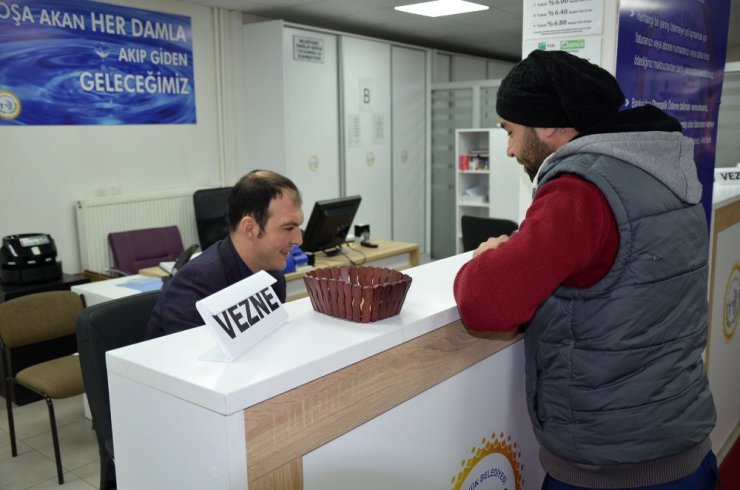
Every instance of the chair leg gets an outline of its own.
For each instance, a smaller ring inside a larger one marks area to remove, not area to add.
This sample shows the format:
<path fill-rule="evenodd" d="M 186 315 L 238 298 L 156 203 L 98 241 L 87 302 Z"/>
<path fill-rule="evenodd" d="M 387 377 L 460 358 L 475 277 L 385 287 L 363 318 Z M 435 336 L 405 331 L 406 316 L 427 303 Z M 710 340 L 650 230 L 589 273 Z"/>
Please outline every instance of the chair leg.
<path fill-rule="evenodd" d="M 15 432 L 14 423 L 14 419 L 12 409 L 11 394 L 12 384 L 9 378 L 5 378 L 5 391 L 6 407 L 8 419 L 9 428 L 11 443 L 11 451 L 12 457 L 17 457 L 17 449 Z"/>
<path fill-rule="evenodd" d="M 58 477 L 58 481 L 60 485 L 64 484 L 63 471 L 61 462 L 61 458 L 55 417 L 52 399 L 45 395 L 44 396 L 49 412 L 50 421 L 56 465 Z"/>
<path fill-rule="evenodd" d="M 116 488 L 115 479 L 115 472 L 113 463 L 111 459 L 106 455 L 101 454 L 100 475 L 100 490 L 110 490 Z"/>

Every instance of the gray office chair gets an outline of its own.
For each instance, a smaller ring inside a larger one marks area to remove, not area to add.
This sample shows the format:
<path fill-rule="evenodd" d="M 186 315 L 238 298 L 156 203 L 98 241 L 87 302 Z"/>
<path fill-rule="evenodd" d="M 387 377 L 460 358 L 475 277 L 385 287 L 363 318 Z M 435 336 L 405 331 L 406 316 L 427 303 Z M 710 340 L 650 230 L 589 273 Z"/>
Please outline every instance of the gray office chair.
<path fill-rule="evenodd" d="M 489 237 L 496 237 L 502 235 L 509 235 L 518 229 L 518 223 L 507 219 L 497 218 L 481 217 L 466 215 L 461 216 L 461 226 L 463 246 L 463 251 L 475 250 L 481 243 L 486 241 Z"/>
<path fill-rule="evenodd" d="M 160 291 L 151 291 L 97 304 L 82 310 L 77 320 L 77 340 L 82 374 L 98 442 L 100 458 L 100 490 L 116 488 L 111 416 L 105 354 L 107 351 L 143 341 L 146 327 L 153 309 L 159 297 Z"/>

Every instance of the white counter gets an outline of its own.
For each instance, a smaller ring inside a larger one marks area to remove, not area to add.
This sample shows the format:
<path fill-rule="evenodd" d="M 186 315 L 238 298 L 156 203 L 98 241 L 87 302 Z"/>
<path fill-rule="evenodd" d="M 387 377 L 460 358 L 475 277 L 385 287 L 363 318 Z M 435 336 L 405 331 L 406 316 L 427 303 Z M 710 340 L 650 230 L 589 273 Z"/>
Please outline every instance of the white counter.
<path fill-rule="evenodd" d="M 263 490 L 281 488 L 311 490 L 399 488 L 413 489 L 450 488 L 451 478 L 457 481 L 455 488 L 468 488 L 495 470 L 508 478 L 540 483 L 543 475 L 537 459 L 537 447 L 526 412 L 522 342 L 513 336 L 471 336 L 461 325 L 451 289 L 456 273 L 471 252 L 406 270 L 413 279 L 400 315 L 379 322 L 358 324 L 314 312 L 308 298 L 286 303 L 289 322 L 232 363 L 199 360 L 216 345 L 205 326 L 109 352 L 107 356 L 118 489 L 238 489 Z M 479 445 L 478 458 L 468 456 Z"/>
<path fill-rule="evenodd" d="M 198 358 L 217 344 L 204 327 L 194 329 L 110 352 L 107 361 L 109 371 L 224 415 L 233 413 L 395 346 L 459 319 L 452 292 L 452 283 L 457 270 L 470 257 L 468 253 L 403 271 L 412 277 L 412 282 L 400 315 L 369 324 L 352 323 L 315 312 L 307 298 L 285 303 L 290 320 L 276 332 L 232 363 L 203 361 Z"/>

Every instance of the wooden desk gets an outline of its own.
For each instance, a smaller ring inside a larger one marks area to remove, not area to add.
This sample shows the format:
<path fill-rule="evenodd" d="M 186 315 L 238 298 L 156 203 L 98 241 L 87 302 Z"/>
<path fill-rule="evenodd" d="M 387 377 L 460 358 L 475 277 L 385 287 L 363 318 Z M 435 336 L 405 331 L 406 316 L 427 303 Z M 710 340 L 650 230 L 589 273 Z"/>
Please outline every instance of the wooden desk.
<path fill-rule="evenodd" d="M 420 262 L 419 255 L 419 245 L 414 243 L 392 241 L 388 240 L 373 240 L 379 247 L 371 248 L 364 247 L 355 242 L 347 244 L 344 248 L 345 253 L 329 257 L 322 253 L 316 255 L 315 267 L 305 267 L 293 272 L 286 274 L 286 300 L 290 301 L 307 296 L 303 280 L 303 276 L 309 271 L 315 268 L 331 267 L 349 265 L 367 265 L 401 270 L 417 266 Z M 139 270 L 139 275 L 160 277 L 167 274 L 159 266 Z"/>
<path fill-rule="evenodd" d="M 402 270 L 419 265 L 419 245 L 414 243 L 400 242 L 385 240 L 373 240 L 379 247 L 371 248 L 364 247 L 355 242 L 345 245 L 344 250 L 345 254 L 340 254 L 329 257 L 322 253 L 316 255 L 314 267 L 306 267 L 286 275 L 287 302 L 307 296 L 303 276 L 314 268 L 321 268 L 354 265 L 367 265 Z"/>

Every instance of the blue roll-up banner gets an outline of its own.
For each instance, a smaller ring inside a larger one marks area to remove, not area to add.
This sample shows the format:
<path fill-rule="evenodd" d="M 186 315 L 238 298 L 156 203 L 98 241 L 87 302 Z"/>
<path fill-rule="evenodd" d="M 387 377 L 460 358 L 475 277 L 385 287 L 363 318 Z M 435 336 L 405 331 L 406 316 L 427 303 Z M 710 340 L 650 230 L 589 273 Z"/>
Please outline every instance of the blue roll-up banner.
<path fill-rule="evenodd" d="M 191 124 L 196 122 L 192 41 L 190 17 L 83 0 L 0 1 L 0 125 L 108 125 L 131 124 Z"/>
<path fill-rule="evenodd" d="M 620 2 L 620 8 L 616 76 L 626 96 L 628 108 L 651 103 L 681 121 L 683 133 L 694 140 L 697 170 L 704 189 L 702 200 L 709 220 L 711 216 L 713 179 L 716 151 L 717 122 L 724 75 L 729 24 L 730 0 L 673 0 L 669 2 Z"/>

